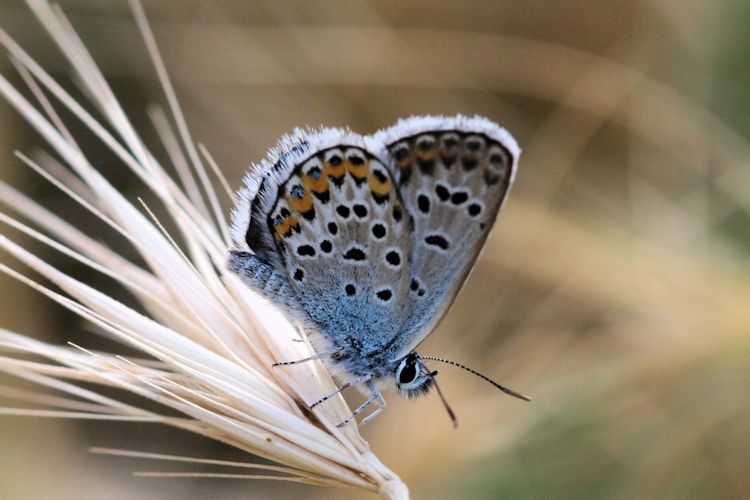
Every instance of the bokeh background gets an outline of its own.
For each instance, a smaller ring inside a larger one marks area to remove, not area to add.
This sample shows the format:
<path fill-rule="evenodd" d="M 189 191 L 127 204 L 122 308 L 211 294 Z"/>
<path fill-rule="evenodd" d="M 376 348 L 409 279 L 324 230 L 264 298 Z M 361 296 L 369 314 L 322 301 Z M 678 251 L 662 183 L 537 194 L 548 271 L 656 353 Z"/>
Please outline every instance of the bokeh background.
<path fill-rule="evenodd" d="M 516 185 L 472 277 L 452 309 L 420 351 L 461 361 L 534 398 L 531 404 L 512 399 L 462 371 L 441 365 L 440 382 L 461 423 L 453 430 L 436 395 L 415 402 L 388 395 L 388 410 L 362 430 L 376 454 L 410 486 L 413 498 L 748 498 L 750 490 L 750 73 L 750 4 L 742 0 L 530 1 L 252 1 L 240 0 L 163 2 L 146 0 L 144 5 L 195 138 L 207 146 L 235 187 L 250 162 L 259 160 L 280 135 L 299 125 L 347 126 L 366 134 L 413 114 L 482 114 L 504 125 L 524 148 Z M 132 470 L 186 470 L 185 466 L 89 455 L 88 446 L 105 446 L 216 458 L 254 460 L 223 446 L 160 426 L 0 417 L 0 498 L 360 498 L 359 493 L 265 482 L 132 478 Z M 145 138 L 159 149 L 145 107 L 165 101 L 125 0 L 69 0 L 61 4 Z M 0 326 L 47 340 L 97 346 L 104 342 L 79 320 L 13 281 L 0 280 Z M 5 103 L 0 103 L 0 173 L 3 179 L 87 226 L 91 221 L 11 156 L 14 149 L 30 151 L 44 143 Z M 0 25 L 74 92 L 63 61 L 29 11 L 19 1 L 0 2 Z M 87 146 L 93 162 L 134 199 L 143 189 L 105 149 L 93 143 Z M 86 275 L 66 261 L 31 246 L 67 271 Z M 20 84 L 5 58 L 0 70 Z M 0 404 L 17 406 L 5 387 Z M 3 377 L 3 387 L 24 385 Z"/>

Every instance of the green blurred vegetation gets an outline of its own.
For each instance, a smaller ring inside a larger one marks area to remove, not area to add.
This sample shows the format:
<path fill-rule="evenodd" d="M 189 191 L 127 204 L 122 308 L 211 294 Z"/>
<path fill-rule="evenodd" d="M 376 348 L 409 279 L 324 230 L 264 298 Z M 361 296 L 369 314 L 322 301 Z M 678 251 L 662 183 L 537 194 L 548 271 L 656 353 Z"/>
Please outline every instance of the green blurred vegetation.
<path fill-rule="evenodd" d="M 568 392 L 556 398 L 556 404 L 544 410 L 521 435 L 515 437 L 512 445 L 473 463 L 465 475 L 446 493 L 435 493 L 432 498 L 722 498 L 730 499 L 745 498 L 750 484 L 746 466 L 750 463 L 750 407 L 747 389 L 750 385 L 747 351 L 718 353 L 710 358 L 683 363 L 651 376 L 636 372 L 619 379 L 605 378 L 597 382 L 584 378 Z"/>

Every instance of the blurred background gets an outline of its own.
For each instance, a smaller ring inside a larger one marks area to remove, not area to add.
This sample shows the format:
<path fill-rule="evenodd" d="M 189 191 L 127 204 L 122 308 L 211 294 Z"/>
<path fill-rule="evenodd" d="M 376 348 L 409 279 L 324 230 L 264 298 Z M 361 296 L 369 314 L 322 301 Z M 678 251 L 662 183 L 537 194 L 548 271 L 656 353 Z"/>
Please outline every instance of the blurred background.
<path fill-rule="evenodd" d="M 750 66 L 750 4 L 741 0 L 530 1 L 239 1 L 143 2 L 195 139 L 205 144 L 236 188 L 249 163 L 260 160 L 281 135 L 300 125 L 346 126 L 367 134 L 412 114 L 482 114 L 508 128 L 524 150 L 515 187 L 471 279 L 442 323 L 420 351 L 462 362 L 535 399 L 530 404 L 510 398 L 463 371 L 440 365 L 440 383 L 461 424 L 454 431 L 436 395 L 410 402 L 388 394 L 388 410 L 361 431 L 377 455 L 410 486 L 413 498 L 748 498 L 750 490 Z M 89 445 L 216 458 L 254 460 L 222 445 L 159 426 L 1 417 L 0 422 L 0 498 L 368 498 L 355 492 L 263 482 L 132 478 L 132 470 L 163 470 L 171 465 L 88 454 Z M 165 101 L 125 0 L 69 0 L 63 8 L 144 137 L 162 154 L 145 110 L 150 103 Z M 15 282 L 0 279 L 0 326 L 60 344 L 74 337 L 89 346 L 101 343 L 81 321 Z M 0 105 L 0 176 L 50 206 L 77 218 L 78 211 L 12 156 L 13 150 L 30 151 L 44 143 L 3 101 Z M 32 15 L 19 1 L 0 2 L 0 25 L 72 91 L 64 62 Z M 93 163 L 134 199 L 144 190 L 101 145 L 87 145 Z M 49 258 L 69 272 L 86 274 L 52 253 Z M 4 58 L 0 70 L 20 86 L 21 81 Z M 0 384 L 23 385 L 0 377 Z"/>

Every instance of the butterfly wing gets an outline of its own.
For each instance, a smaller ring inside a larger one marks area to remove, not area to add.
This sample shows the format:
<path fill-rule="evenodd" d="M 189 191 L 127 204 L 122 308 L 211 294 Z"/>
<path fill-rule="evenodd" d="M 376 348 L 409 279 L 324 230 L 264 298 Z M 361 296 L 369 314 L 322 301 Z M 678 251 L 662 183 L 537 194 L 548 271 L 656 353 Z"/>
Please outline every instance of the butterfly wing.
<path fill-rule="evenodd" d="M 316 133 L 298 131 L 282 140 L 266 161 L 249 174 L 233 215 L 233 237 L 240 250 L 231 252 L 229 264 L 249 285 L 286 309 L 312 331 L 320 333 L 327 341 L 322 348 L 335 347 L 339 353 L 332 359 L 353 374 L 383 376 L 389 363 L 413 349 L 434 327 L 451 304 L 473 266 L 513 181 L 519 150 L 511 135 L 487 119 L 459 117 L 414 117 L 369 138 L 340 129 L 325 129 Z"/>
<path fill-rule="evenodd" d="M 298 133 L 295 137 L 284 139 L 275 154 L 245 181 L 247 186 L 233 217 L 235 241 L 253 252 L 233 252 L 229 265 L 252 286 L 288 308 L 312 330 L 321 334 L 342 352 L 362 353 L 377 349 L 383 338 L 393 338 L 403 320 L 403 308 L 407 301 L 409 272 L 409 231 L 406 211 L 396 189 L 388 169 L 366 144 L 365 138 L 344 130 L 327 129 L 315 134 Z M 269 275 L 284 283 L 268 289 Z"/>
<path fill-rule="evenodd" d="M 451 304 L 474 265 L 513 182 L 520 150 L 510 134 L 492 122 L 480 117 L 469 118 L 460 115 L 454 118 L 434 117 L 413 117 L 375 135 L 375 139 L 385 145 L 384 157 L 389 158 L 388 166 L 408 212 L 413 219 L 413 229 L 410 235 L 409 300 L 404 315 L 403 332 L 409 332 L 409 343 L 404 344 L 403 352 L 411 350 L 434 328 Z"/>

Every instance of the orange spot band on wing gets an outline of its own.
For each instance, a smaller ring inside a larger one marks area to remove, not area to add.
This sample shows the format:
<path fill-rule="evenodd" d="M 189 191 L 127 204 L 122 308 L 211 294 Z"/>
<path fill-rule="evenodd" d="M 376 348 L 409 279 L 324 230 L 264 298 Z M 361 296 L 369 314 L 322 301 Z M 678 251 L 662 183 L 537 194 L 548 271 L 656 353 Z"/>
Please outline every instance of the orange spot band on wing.
<path fill-rule="evenodd" d="M 391 189 L 391 182 L 389 178 L 387 178 L 382 182 L 374 175 L 369 176 L 369 185 L 372 192 L 379 196 L 384 196 L 390 193 Z"/>
<path fill-rule="evenodd" d="M 347 169 L 352 176 L 358 179 L 364 179 L 368 175 L 369 171 L 369 164 L 365 163 L 358 165 L 354 165 L 350 162 L 346 160 Z"/>
<path fill-rule="evenodd" d="M 304 195 L 301 199 L 297 199 L 290 195 L 286 195 L 285 198 L 290 207 L 294 210 L 300 213 L 305 213 L 313 208 L 313 199 L 308 189 L 304 189 Z"/>
<path fill-rule="evenodd" d="M 277 225 L 274 226 L 278 234 L 282 236 L 286 237 L 290 235 L 293 228 L 299 225 L 299 222 L 297 218 L 293 216 L 291 216 L 284 219 Z"/>
<path fill-rule="evenodd" d="M 419 158 L 419 159 L 428 161 L 435 158 L 435 154 L 434 150 L 425 151 L 419 150 L 416 153 Z"/>
<path fill-rule="evenodd" d="M 326 162 L 324 165 L 324 170 L 327 175 L 335 178 L 339 178 L 343 176 L 346 172 L 346 166 L 344 161 L 335 166 L 330 163 Z"/>
<path fill-rule="evenodd" d="M 308 190 L 319 194 L 328 190 L 328 177 L 324 175 L 320 175 L 318 179 L 313 179 L 307 175 L 303 179 L 303 184 L 307 191 Z"/>

